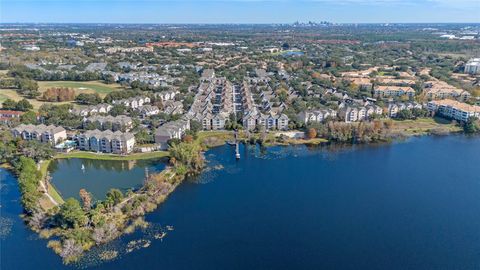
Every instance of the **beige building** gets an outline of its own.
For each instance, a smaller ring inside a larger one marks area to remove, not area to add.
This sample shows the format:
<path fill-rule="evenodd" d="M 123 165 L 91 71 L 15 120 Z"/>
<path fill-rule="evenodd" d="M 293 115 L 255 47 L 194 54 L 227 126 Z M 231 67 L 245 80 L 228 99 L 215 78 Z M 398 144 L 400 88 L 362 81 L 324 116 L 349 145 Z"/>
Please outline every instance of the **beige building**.
<path fill-rule="evenodd" d="M 374 89 L 374 96 L 379 97 L 399 97 L 403 96 L 414 97 L 415 95 L 415 90 L 412 88 L 408 86 L 376 86 Z"/>
<path fill-rule="evenodd" d="M 11 130 L 12 133 L 15 138 L 21 138 L 25 140 L 37 140 L 44 143 L 56 144 L 66 139 L 67 138 L 66 131 L 63 127 L 56 126 L 52 125 L 28 125 L 22 124 Z"/>
<path fill-rule="evenodd" d="M 133 151 L 135 143 L 135 136 L 131 133 L 124 133 L 119 131 L 113 132 L 110 130 L 103 131 L 97 130 L 91 130 L 93 131 L 88 131 L 78 136 L 78 148 L 81 150 L 99 152 L 121 154 L 125 154 Z"/>
<path fill-rule="evenodd" d="M 467 101 L 471 97 L 470 93 L 466 91 L 453 86 L 445 82 L 441 81 L 429 81 L 425 83 L 425 88 L 424 92 L 426 97 L 431 100 L 451 98 L 451 99 L 455 99 L 459 101 Z"/>
<path fill-rule="evenodd" d="M 460 121 L 465 122 L 471 117 L 475 117 L 480 118 L 480 106 L 471 105 L 454 100 L 446 99 L 440 100 L 430 101 L 427 105 L 428 110 L 433 113 L 434 113 L 450 118 Z"/>

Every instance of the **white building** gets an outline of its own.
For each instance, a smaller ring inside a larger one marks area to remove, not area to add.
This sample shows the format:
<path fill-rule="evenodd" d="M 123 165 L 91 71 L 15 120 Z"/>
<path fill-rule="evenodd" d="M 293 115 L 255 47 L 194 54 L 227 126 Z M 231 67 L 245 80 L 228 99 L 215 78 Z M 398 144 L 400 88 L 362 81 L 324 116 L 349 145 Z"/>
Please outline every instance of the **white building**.
<path fill-rule="evenodd" d="M 465 122 L 471 117 L 475 117 L 480 118 L 480 106 L 472 105 L 456 101 L 456 100 L 445 99 L 441 100 L 432 101 L 427 104 L 427 108 L 430 112 L 434 113 L 450 118 L 460 121 Z"/>
<path fill-rule="evenodd" d="M 464 72 L 468 74 L 480 74 L 480 58 L 472 58 L 466 63 Z"/>
<path fill-rule="evenodd" d="M 96 130 L 91 130 L 93 131 L 88 131 L 78 136 L 78 148 L 81 150 L 99 152 L 120 154 L 124 154 L 128 153 L 132 151 L 135 144 L 135 136 L 131 133 L 123 133 L 119 131 L 113 132 L 109 130 L 104 131 Z"/>

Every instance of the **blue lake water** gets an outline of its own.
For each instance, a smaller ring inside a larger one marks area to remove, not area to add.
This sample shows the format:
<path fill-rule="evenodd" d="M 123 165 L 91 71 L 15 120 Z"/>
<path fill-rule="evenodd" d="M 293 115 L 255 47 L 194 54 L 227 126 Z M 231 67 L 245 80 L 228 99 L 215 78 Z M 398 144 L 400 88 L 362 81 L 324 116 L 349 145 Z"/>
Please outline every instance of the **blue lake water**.
<path fill-rule="evenodd" d="M 412 138 L 405 142 L 375 146 L 309 148 L 305 147 L 241 148 L 242 160 L 235 161 L 233 148 L 226 146 L 213 149 L 206 153 L 209 163 L 207 170 L 200 176 L 185 182 L 157 210 L 145 217 L 156 226 L 172 225 L 176 228 L 162 240 L 152 239 L 148 230 L 125 236 L 105 248 L 119 251 L 120 257 L 112 261 L 100 264 L 91 256 L 75 266 L 63 266 L 59 257 L 46 247 L 46 241 L 37 239 L 36 235 L 25 227 L 18 216 L 21 212 L 18 189 L 15 178 L 4 170 L 0 172 L 2 186 L 0 196 L 2 223 L 0 233 L 1 269 L 74 269 L 81 267 L 98 269 L 218 269 L 480 269 L 480 138 L 451 136 Z M 149 238 L 151 246 L 127 253 L 123 251 L 128 241 Z"/>
<path fill-rule="evenodd" d="M 93 198 L 102 200 L 111 188 L 118 188 L 124 192 L 130 189 L 135 189 L 142 186 L 145 178 L 146 173 L 154 173 L 165 169 L 166 159 L 145 160 L 133 161 L 103 161 L 73 158 L 74 159 L 61 159 L 52 161 L 49 168 L 52 183 L 61 195 L 65 198 L 73 197 L 79 199 L 79 190 L 83 188 L 92 194 Z"/>

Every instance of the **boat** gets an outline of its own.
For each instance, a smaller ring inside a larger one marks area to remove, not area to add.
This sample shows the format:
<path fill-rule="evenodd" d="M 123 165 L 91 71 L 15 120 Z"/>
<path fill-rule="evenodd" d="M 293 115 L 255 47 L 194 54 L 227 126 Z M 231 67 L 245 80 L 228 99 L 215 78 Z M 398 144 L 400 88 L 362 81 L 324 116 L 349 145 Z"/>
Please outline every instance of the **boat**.
<path fill-rule="evenodd" d="M 85 171 L 85 168 L 84 164 L 82 164 L 81 169 L 83 171 Z"/>

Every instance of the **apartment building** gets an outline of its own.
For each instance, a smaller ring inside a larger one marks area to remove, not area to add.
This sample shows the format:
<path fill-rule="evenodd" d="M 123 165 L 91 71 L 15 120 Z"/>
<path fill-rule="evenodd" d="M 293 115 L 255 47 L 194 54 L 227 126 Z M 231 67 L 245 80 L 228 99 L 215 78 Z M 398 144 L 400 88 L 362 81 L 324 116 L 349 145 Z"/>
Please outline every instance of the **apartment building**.
<path fill-rule="evenodd" d="M 264 129 L 269 130 L 275 129 L 276 130 L 287 130 L 288 128 L 289 120 L 288 116 L 284 114 L 274 115 L 275 114 L 266 115 L 259 113 L 247 113 L 243 118 L 243 123 L 244 128 L 248 130 L 252 130 L 263 127 Z"/>
<path fill-rule="evenodd" d="M 472 58 L 467 62 L 465 66 L 464 73 L 471 74 L 480 74 L 480 58 Z"/>
<path fill-rule="evenodd" d="M 329 118 L 334 120 L 337 116 L 337 111 L 330 109 L 323 109 L 321 110 L 306 111 L 298 114 L 298 120 L 306 124 L 314 122 L 320 123 L 324 121 Z"/>
<path fill-rule="evenodd" d="M 109 129 L 113 131 L 129 131 L 133 126 L 133 121 L 130 117 L 123 115 L 115 116 L 109 116 L 94 115 L 84 119 L 83 124 L 83 129 L 91 129 L 92 125 L 96 129 L 105 130 Z"/>
<path fill-rule="evenodd" d="M 12 135 L 16 138 L 20 138 L 26 140 L 37 140 L 43 143 L 49 143 L 54 145 L 66 139 L 67 137 L 66 130 L 62 127 L 51 125 L 29 125 L 21 124 L 15 128 L 11 129 Z"/>
<path fill-rule="evenodd" d="M 22 114 L 24 114 L 25 113 L 21 111 L 5 110 L 0 110 L 0 123 L 4 123 L 6 124 L 10 123 L 14 120 L 16 119 L 19 120 Z"/>
<path fill-rule="evenodd" d="M 470 99 L 471 95 L 470 93 L 462 89 L 452 86 L 445 82 L 437 80 L 438 81 L 429 81 L 425 83 L 425 87 L 424 92 L 426 97 L 430 100 L 445 99 L 449 98 L 464 102 Z"/>
<path fill-rule="evenodd" d="M 408 86 L 376 86 L 374 89 L 374 96 L 377 97 L 396 97 L 407 96 L 411 98 L 415 96 L 415 90 L 412 88 Z"/>
<path fill-rule="evenodd" d="M 371 119 L 370 118 L 371 116 L 375 114 L 380 116 L 383 112 L 382 108 L 376 105 L 369 105 L 365 106 L 355 105 L 346 105 L 339 110 L 338 115 L 338 116 L 346 122 L 354 122 Z"/>
<path fill-rule="evenodd" d="M 160 112 L 159 108 L 156 106 L 148 105 L 144 105 L 139 107 L 138 106 L 137 110 L 142 118 L 146 118 L 147 117 L 159 114 Z"/>
<path fill-rule="evenodd" d="M 471 105 L 454 100 L 445 99 L 443 100 L 439 100 L 431 101 L 427 104 L 427 108 L 431 113 L 436 114 L 459 121 L 464 122 L 468 121 L 470 117 L 480 118 L 480 106 Z"/>
<path fill-rule="evenodd" d="M 148 97 L 144 96 L 140 96 L 138 97 L 133 97 L 125 99 L 117 100 L 115 100 L 111 103 L 116 104 L 123 105 L 130 108 L 135 109 L 144 105 L 145 104 L 149 104 L 151 101 L 152 100 Z"/>
<path fill-rule="evenodd" d="M 104 114 L 109 113 L 113 106 L 105 103 L 106 104 L 101 104 L 89 106 L 82 108 L 76 108 L 70 111 L 72 113 L 76 115 L 83 116 L 85 117 L 91 115 L 100 114 Z"/>
<path fill-rule="evenodd" d="M 414 102 L 407 102 L 405 103 L 399 102 L 395 103 L 392 103 L 388 104 L 386 111 L 387 115 L 391 118 L 395 118 L 397 115 L 399 111 L 405 110 L 422 109 L 422 105 L 418 103 Z"/>
<path fill-rule="evenodd" d="M 175 121 L 166 123 L 157 129 L 155 133 L 155 143 L 160 145 L 160 148 L 164 150 L 168 148 L 168 141 L 172 139 L 181 139 L 185 135 L 186 131 L 190 129 L 190 122 L 187 118 Z"/>
<path fill-rule="evenodd" d="M 114 132 L 110 130 L 103 131 L 97 130 L 93 130 L 85 132 L 77 137 L 78 143 L 78 148 L 81 150 L 108 153 L 120 154 L 124 154 L 132 152 L 135 144 L 135 136 L 131 133 L 125 133 L 118 131 Z"/>

